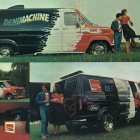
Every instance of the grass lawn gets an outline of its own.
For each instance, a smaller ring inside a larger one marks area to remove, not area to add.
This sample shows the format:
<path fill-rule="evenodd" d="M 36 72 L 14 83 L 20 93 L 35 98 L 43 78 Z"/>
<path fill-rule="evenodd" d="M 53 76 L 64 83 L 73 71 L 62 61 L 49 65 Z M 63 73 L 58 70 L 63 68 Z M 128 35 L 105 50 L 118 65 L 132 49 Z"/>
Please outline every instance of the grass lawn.
<path fill-rule="evenodd" d="M 109 133 L 103 132 L 100 131 L 95 128 L 91 129 L 84 128 L 79 132 L 76 134 L 70 134 L 64 126 L 61 127 L 61 135 L 56 137 L 50 135 L 48 138 L 50 140 L 140 140 L 140 125 L 136 125 L 128 124 L 125 126 L 120 127 L 120 126 L 113 131 Z M 40 136 L 40 124 L 31 124 L 30 132 L 31 136 L 31 139 L 29 140 L 37 140 L 41 139 Z M 52 132 L 52 127 L 50 124 L 49 129 L 49 133 L 51 134 Z"/>
<path fill-rule="evenodd" d="M 127 55 L 127 54 L 123 52 L 124 53 L 116 54 L 109 54 L 101 55 L 95 56 L 97 55 L 83 54 L 62 54 L 46 55 L 37 56 L 29 55 L 16 55 L 9 58 L 0 58 L 0 62 L 136 62 L 140 61 L 140 52 L 134 52 L 131 54 Z"/>
<path fill-rule="evenodd" d="M 10 57 L 4 58 L 0 58 L 0 62 L 135 62 L 140 61 L 140 47 L 134 49 L 132 53 L 128 55 L 125 50 L 125 45 L 123 42 L 122 46 L 123 50 L 121 53 L 115 55 L 110 53 L 109 54 L 99 55 L 84 54 L 50 54 L 35 56 L 33 54 L 17 55 Z M 140 46 L 140 44 L 138 45 Z"/>
<path fill-rule="evenodd" d="M 29 102 L 29 98 L 23 98 L 21 99 L 16 99 L 10 100 L 0 99 L 0 102 Z"/>

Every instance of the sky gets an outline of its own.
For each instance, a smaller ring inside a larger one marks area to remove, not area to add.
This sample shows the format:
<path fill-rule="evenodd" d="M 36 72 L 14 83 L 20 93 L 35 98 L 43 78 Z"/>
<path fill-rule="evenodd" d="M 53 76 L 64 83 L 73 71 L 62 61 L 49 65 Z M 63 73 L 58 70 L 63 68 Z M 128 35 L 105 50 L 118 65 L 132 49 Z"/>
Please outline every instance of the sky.
<path fill-rule="evenodd" d="M 0 70 L 6 71 L 10 71 L 11 69 L 11 64 L 13 63 L 0 63 Z"/>
<path fill-rule="evenodd" d="M 8 8 L 9 7 L 15 5 L 21 4 L 25 5 L 26 8 L 77 8 L 85 14 L 90 20 L 99 25 L 109 26 L 109 28 L 112 21 L 113 20 L 114 20 L 116 13 L 120 12 L 121 10 L 121 9 L 125 8 L 128 9 L 130 15 L 134 23 L 134 29 L 135 29 L 137 34 L 140 34 L 140 25 L 139 27 L 140 13 L 139 7 L 140 5 L 140 0 L 4 0 L 0 0 L 0 9 Z"/>
<path fill-rule="evenodd" d="M 77 62 L 72 63 L 68 62 L 70 63 L 31 63 L 30 66 L 30 82 L 48 82 L 52 84 L 53 84 L 56 82 L 60 81 L 60 78 L 68 74 L 81 70 L 86 74 L 88 74 L 98 76 L 103 76 L 107 77 L 116 78 L 133 81 L 140 82 L 140 75 L 139 77 L 140 71 L 140 63 L 123 63 L 119 62 L 117 63 L 109 62 L 105 63 L 101 62 L 88 62 L 90 63 L 81 62 L 77 63 Z"/>

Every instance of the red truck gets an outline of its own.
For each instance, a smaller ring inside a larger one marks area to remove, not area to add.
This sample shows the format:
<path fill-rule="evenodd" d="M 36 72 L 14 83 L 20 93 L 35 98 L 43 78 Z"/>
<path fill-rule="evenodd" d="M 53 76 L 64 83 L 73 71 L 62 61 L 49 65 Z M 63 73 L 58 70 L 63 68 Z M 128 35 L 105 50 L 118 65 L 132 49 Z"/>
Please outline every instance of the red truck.
<path fill-rule="evenodd" d="M 25 89 L 26 88 L 17 86 L 11 81 L 5 80 L 1 80 L 0 83 L 0 98 L 3 98 L 9 100 L 20 98 L 22 98 L 26 97 L 26 94 Z"/>

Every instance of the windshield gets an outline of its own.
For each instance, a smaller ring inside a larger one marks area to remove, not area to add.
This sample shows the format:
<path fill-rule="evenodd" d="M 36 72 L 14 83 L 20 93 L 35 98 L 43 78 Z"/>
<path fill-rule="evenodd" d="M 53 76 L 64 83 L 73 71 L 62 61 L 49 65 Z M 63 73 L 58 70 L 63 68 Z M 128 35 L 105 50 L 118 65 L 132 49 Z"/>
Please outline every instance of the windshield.
<path fill-rule="evenodd" d="M 4 82 L 5 86 L 9 87 L 14 86 L 16 86 L 15 82 L 11 81 L 6 81 Z"/>
<path fill-rule="evenodd" d="M 92 26 L 95 25 L 95 24 L 88 19 L 84 14 L 80 13 L 83 19 L 86 20 L 87 23 Z"/>

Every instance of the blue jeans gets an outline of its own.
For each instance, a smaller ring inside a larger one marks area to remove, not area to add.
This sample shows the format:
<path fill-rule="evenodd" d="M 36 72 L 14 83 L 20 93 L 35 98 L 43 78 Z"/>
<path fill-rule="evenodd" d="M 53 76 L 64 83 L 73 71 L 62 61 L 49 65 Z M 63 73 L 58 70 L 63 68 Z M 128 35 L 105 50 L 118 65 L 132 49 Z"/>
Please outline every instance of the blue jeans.
<path fill-rule="evenodd" d="M 46 136 L 48 133 L 48 115 L 49 107 L 40 107 L 40 114 L 42 122 L 41 123 L 41 136 Z"/>
<path fill-rule="evenodd" d="M 114 41 L 115 45 L 114 50 L 115 48 L 115 53 L 117 53 L 121 51 L 120 44 L 121 46 L 122 36 L 122 32 L 115 32 L 114 35 Z"/>

